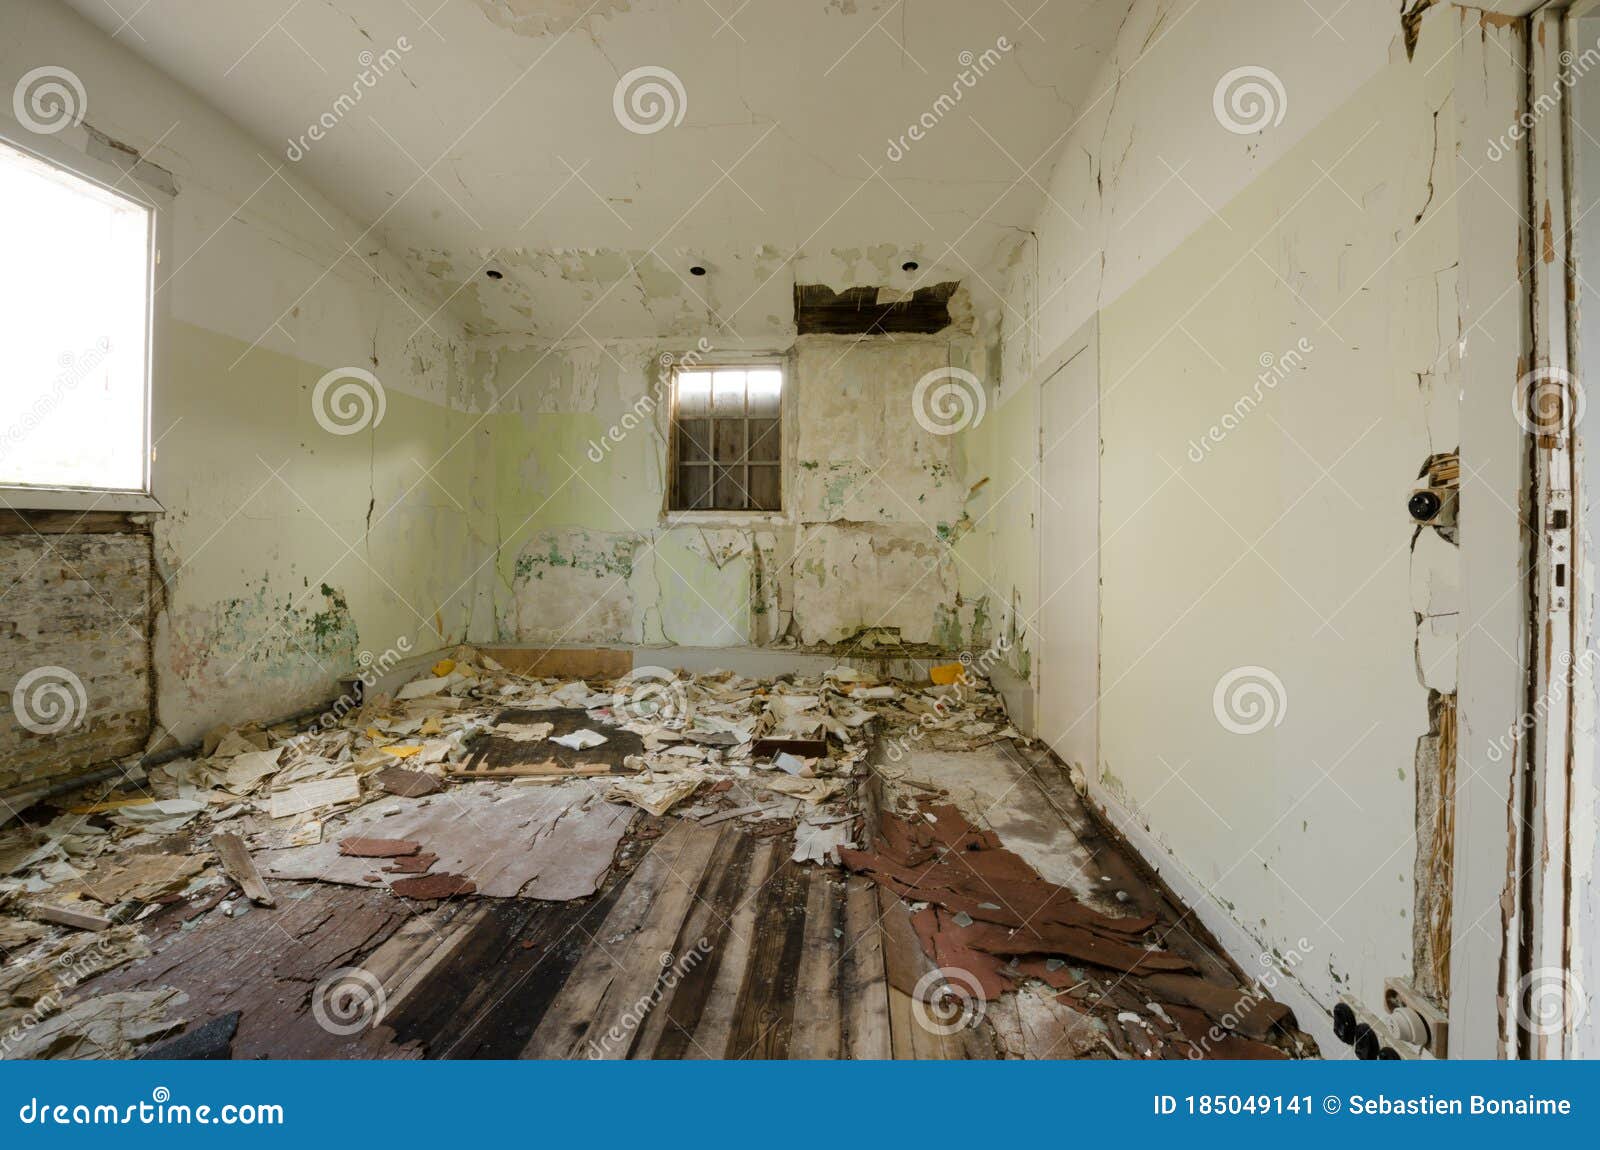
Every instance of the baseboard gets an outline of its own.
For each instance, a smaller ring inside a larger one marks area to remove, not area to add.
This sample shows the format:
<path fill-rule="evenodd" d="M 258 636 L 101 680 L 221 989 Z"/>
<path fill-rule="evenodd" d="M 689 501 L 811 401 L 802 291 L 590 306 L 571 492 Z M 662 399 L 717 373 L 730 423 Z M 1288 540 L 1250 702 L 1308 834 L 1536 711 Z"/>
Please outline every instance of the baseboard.
<path fill-rule="evenodd" d="M 1159 876 L 1182 902 L 1191 909 L 1239 968 L 1250 974 L 1260 969 L 1258 958 L 1264 947 L 1173 857 L 1126 807 L 1094 782 L 1089 783 L 1087 798 L 1098 815 L 1114 828 Z M 1320 1004 L 1292 972 L 1278 971 L 1278 981 L 1271 991 L 1272 997 L 1293 1010 L 1300 1029 L 1315 1040 L 1324 1059 L 1353 1059 L 1353 1050 L 1334 1036 L 1330 1011 Z"/>

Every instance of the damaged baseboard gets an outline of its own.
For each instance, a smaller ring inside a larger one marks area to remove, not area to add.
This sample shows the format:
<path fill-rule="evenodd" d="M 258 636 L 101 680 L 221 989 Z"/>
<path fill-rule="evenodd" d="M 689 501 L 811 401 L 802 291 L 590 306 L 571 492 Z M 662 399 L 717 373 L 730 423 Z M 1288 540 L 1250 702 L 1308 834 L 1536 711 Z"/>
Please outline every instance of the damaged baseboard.
<path fill-rule="evenodd" d="M 1261 944 L 1167 851 L 1127 808 L 1091 780 L 1087 797 L 1097 813 L 1117 831 L 1198 918 L 1240 969 L 1248 973 L 1260 970 Z M 1353 1051 L 1335 1036 L 1330 1010 L 1322 1006 L 1291 971 L 1274 968 L 1278 981 L 1271 991 L 1272 997 L 1293 1009 L 1299 1028 L 1315 1040 L 1323 1059 L 1354 1059 Z"/>

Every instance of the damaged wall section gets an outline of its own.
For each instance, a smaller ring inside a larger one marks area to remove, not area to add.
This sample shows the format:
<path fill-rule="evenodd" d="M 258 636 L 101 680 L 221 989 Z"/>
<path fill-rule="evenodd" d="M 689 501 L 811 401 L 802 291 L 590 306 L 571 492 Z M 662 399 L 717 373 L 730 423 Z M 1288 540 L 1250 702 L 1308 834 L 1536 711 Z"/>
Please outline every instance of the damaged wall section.
<path fill-rule="evenodd" d="M 962 572 L 957 548 L 969 528 L 966 423 L 949 428 L 916 411 L 916 399 L 940 380 L 984 373 L 987 354 L 969 322 L 941 336 L 856 337 L 802 336 L 785 349 L 784 510 L 778 514 L 670 513 L 664 510 L 670 365 L 684 350 L 641 340 L 568 347 L 493 346 L 480 351 L 477 369 L 496 405 L 493 501 L 499 551 L 498 638 L 515 642 L 709 646 L 776 645 L 825 650 L 888 645 L 914 652 L 950 651 L 983 644 L 987 634 L 987 592 Z M 988 397 L 972 399 L 967 424 L 980 417 Z M 737 361 L 739 350 L 718 350 L 712 360 Z"/>
<path fill-rule="evenodd" d="M 0 714 L 0 790 L 51 780 L 100 761 L 140 750 L 150 729 L 149 627 L 154 608 L 150 537 L 147 527 L 113 533 L 42 533 L 8 511 L 0 525 L 0 587 L 5 589 L 4 619 L 0 619 L 0 664 L 18 677 Z"/>

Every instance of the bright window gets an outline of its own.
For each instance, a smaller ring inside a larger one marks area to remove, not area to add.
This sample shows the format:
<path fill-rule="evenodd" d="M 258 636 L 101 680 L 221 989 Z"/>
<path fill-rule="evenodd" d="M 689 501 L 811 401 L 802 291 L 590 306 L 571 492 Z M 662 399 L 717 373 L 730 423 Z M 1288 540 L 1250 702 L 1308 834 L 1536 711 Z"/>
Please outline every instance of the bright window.
<path fill-rule="evenodd" d="M 781 368 L 768 365 L 678 369 L 674 376 L 674 474 L 671 508 L 682 511 L 781 511 L 781 395 L 783 379 Z"/>
<path fill-rule="evenodd" d="M 0 390 L 0 485 L 140 492 L 147 490 L 147 414 L 153 211 L 142 203 L 0 143 L 0 343 L 6 358 Z"/>

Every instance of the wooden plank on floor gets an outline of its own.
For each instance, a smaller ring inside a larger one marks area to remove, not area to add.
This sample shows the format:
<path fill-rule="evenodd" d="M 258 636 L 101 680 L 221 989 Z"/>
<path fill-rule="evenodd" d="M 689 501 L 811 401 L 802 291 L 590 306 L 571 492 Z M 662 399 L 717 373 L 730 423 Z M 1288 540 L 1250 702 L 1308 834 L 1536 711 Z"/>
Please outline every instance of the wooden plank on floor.
<path fill-rule="evenodd" d="M 847 880 L 844 917 L 845 945 L 839 976 L 842 996 L 841 1019 L 843 1034 L 843 1051 L 848 1058 L 862 1060 L 885 1060 L 892 1054 L 888 991 L 876 884 L 867 879 L 853 876 Z"/>
<path fill-rule="evenodd" d="M 919 982 L 933 967 L 913 929 L 907 904 L 886 888 L 879 888 L 890 1018 L 891 1042 L 894 1059 L 947 1060 L 971 1057 L 973 1048 L 966 1030 L 947 1035 L 936 1032 L 920 1020 L 927 1013 L 915 1003 L 914 996 Z"/>
<path fill-rule="evenodd" d="M 729 923 L 716 975 L 701 1009 L 693 1040 L 678 1056 L 688 1058 L 726 1058 L 731 1043 L 736 1009 L 751 953 L 761 893 L 780 861 L 787 856 L 787 842 L 781 852 L 775 839 L 766 838 L 757 841 L 753 848 L 749 867 L 743 886 L 739 891 Z"/>
<path fill-rule="evenodd" d="M 656 843 L 626 884 L 621 899 L 595 932 L 587 953 L 552 1004 L 523 1053 L 531 1058 L 623 1057 L 633 1036 L 629 1022 L 655 985 L 663 968 L 659 958 L 674 943 L 716 842 L 718 831 L 677 820 Z M 614 1029 L 623 1032 L 620 1040 L 609 1037 Z"/>
<path fill-rule="evenodd" d="M 785 857 L 759 895 L 751 954 L 735 1008 L 732 1033 L 726 1055 L 730 1059 L 787 1059 L 792 1035 L 800 957 L 804 946 L 807 893 L 813 871 Z"/>
<path fill-rule="evenodd" d="M 431 1058 L 515 1058 L 521 1054 L 549 1007 L 590 947 L 590 934 L 607 917 L 625 885 L 618 882 L 597 899 L 552 903 L 498 899 L 477 925 L 469 942 L 455 950 L 451 961 L 437 965 L 390 1018 L 397 1034 L 424 1044 Z"/>
<path fill-rule="evenodd" d="M 451 956 L 476 923 L 487 913 L 487 905 L 480 901 L 469 904 L 446 905 L 415 913 L 401 927 L 370 954 L 362 964 L 367 971 L 379 980 L 386 994 L 386 1013 L 401 1008 L 415 988 L 437 965 Z"/>
<path fill-rule="evenodd" d="M 629 1052 L 629 1058 L 683 1059 L 696 1044 L 695 1034 L 729 951 L 739 949 L 742 972 L 742 950 L 731 932 L 754 862 L 757 840 L 733 826 L 720 828 L 717 843 L 673 953 L 679 956 L 677 983 L 648 1016 Z M 703 1057 L 720 1057 L 722 1045 L 715 1051 L 694 1051 Z M 691 967 L 685 957 L 693 952 L 703 954 Z"/>
<path fill-rule="evenodd" d="M 843 984 L 841 962 L 843 954 L 844 881 L 832 868 L 811 867 L 804 922 L 804 940 L 797 974 L 792 1035 L 788 1056 L 795 1059 L 833 1060 L 841 1057 L 843 1033 L 841 1013 Z"/>

